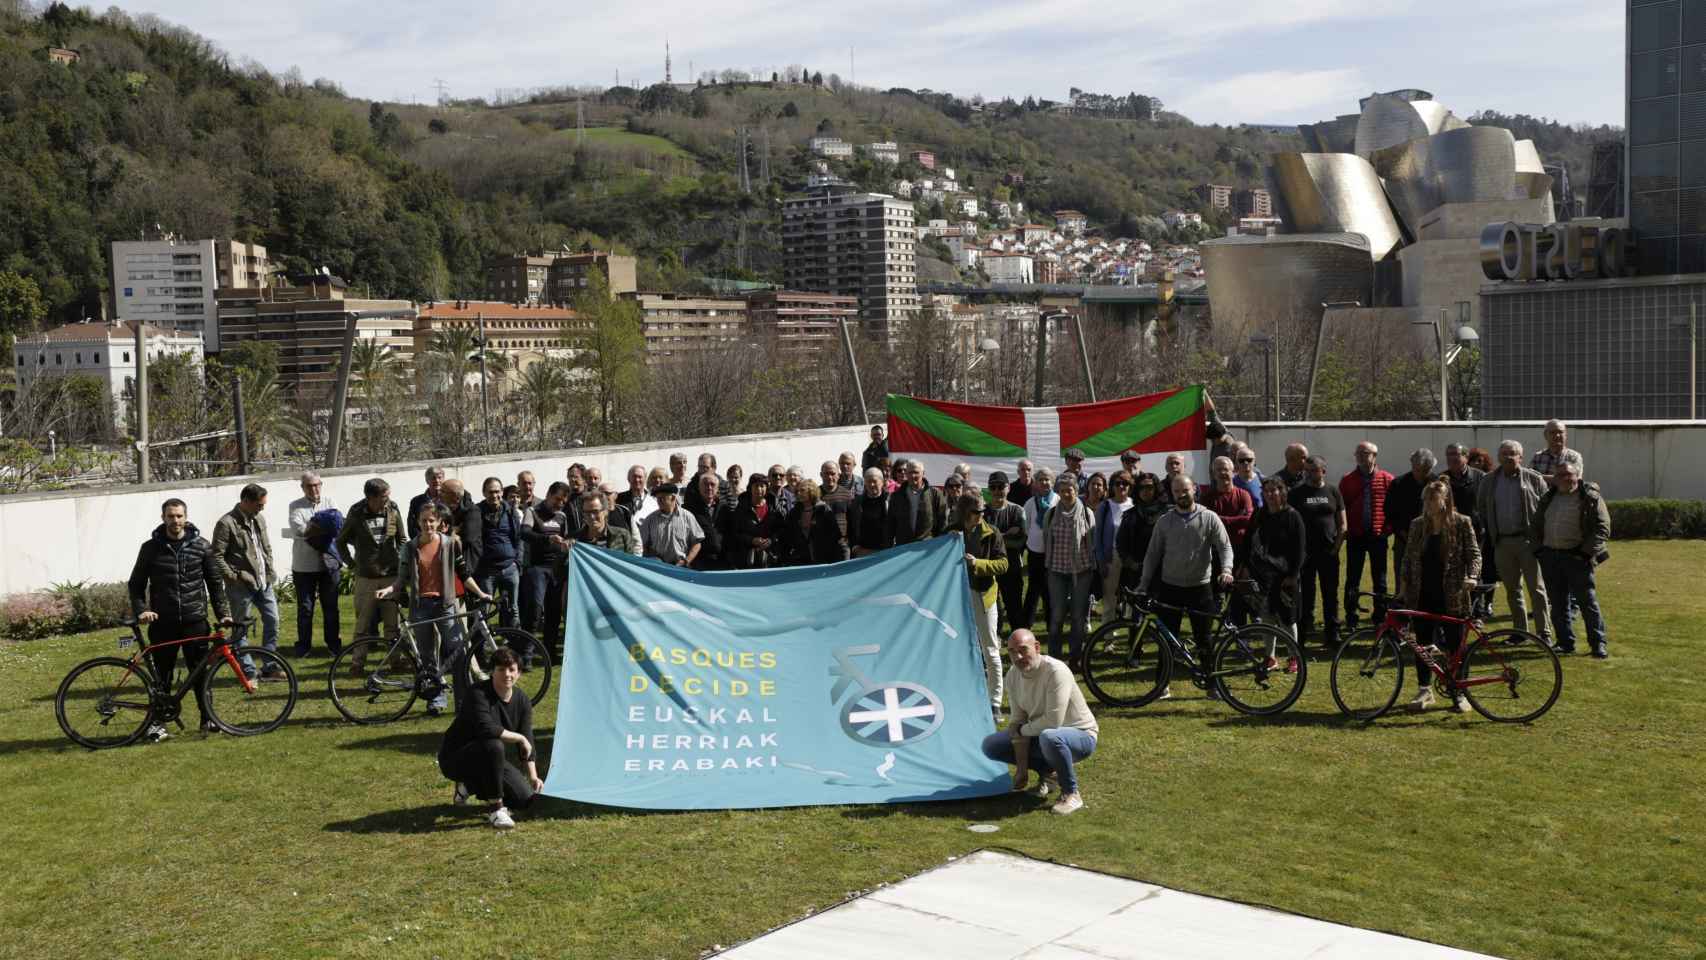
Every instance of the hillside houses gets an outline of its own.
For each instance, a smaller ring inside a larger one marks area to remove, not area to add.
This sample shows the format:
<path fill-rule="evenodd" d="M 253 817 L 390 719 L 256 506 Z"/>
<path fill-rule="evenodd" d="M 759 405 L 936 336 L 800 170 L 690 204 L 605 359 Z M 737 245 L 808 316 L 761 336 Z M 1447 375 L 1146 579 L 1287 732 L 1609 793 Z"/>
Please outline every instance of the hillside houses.
<path fill-rule="evenodd" d="M 994 283 L 1082 283 L 1128 285 L 1155 280 L 1169 270 L 1182 280 L 1202 277 L 1201 257 L 1195 245 L 1154 245 L 1140 239 L 1070 236 L 1045 225 L 1027 224 L 980 230 L 971 222 L 956 224 L 938 218 L 921 229 L 921 235 L 936 236 L 949 249 L 955 267 L 965 274 L 977 274 Z"/>

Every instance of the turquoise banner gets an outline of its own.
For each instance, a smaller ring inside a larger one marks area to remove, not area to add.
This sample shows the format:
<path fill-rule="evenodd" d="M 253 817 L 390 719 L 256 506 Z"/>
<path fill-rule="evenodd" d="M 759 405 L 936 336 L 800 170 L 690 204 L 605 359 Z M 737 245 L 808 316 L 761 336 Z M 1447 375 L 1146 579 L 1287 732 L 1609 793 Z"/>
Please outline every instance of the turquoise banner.
<path fill-rule="evenodd" d="M 588 803 L 646 809 L 713 809 L 948 800 L 993 795 L 1010 789 L 1007 768 L 982 756 L 979 742 L 993 729 L 964 563 L 964 542 L 956 533 L 834 565 L 702 574 L 580 544 L 570 550 L 565 655 L 558 695 L 555 741 L 545 794 Z"/>

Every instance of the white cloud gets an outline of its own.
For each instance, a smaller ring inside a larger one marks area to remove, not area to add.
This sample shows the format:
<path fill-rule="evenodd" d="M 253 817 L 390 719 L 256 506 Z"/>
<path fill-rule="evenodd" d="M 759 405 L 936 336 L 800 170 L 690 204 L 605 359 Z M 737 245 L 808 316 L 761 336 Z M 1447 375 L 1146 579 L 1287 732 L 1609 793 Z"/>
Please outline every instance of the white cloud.
<path fill-rule="evenodd" d="M 1307 122 L 1353 111 L 1358 97 L 1366 95 L 1370 88 L 1359 68 L 1303 71 L 1274 70 L 1237 74 L 1194 89 L 1172 104 L 1172 108 L 1192 117 L 1238 117 L 1247 122 Z"/>
<path fill-rule="evenodd" d="M 155 11 L 212 39 L 236 58 L 251 58 L 278 72 L 298 65 L 305 76 L 332 78 L 357 97 L 430 99 L 435 77 L 448 81 L 453 96 L 486 96 L 495 88 L 610 83 L 617 69 L 626 83 L 662 80 L 664 36 L 670 37 L 678 82 L 698 71 L 731 68 L 768 72 L 794 62 L 847 77 L 850 46 L 857 49 L 858 79 L 864 85 L 943 89 L 965 95 L 1064 98 L 1068 88 L 1152 94 L 1200 122 L 1315 120 L 1354 110 L 1355 98 L 1377 89 L 1417 85 L 1435 90 L 1462 114 L 1484 106 L 1595 122 L 1621 118 L 1620 8 L 1600 0 L 1500 0 L 1499 22 L 1528 22 L 1533 29 L 1513 29 L 1484 22 L 1486 0 L 1196 0 L 1182 5 L 1116 0 L 993 0 L 971 5 L 940 0 L 871 0 L 858 4 L 817 0 L 648 0 L 595 8 L 545 6 L 534 0 L 494 0 L 456 6 L 393 0 L 291 0 L 260 17 L 225 0 L 170 0 Z"/>

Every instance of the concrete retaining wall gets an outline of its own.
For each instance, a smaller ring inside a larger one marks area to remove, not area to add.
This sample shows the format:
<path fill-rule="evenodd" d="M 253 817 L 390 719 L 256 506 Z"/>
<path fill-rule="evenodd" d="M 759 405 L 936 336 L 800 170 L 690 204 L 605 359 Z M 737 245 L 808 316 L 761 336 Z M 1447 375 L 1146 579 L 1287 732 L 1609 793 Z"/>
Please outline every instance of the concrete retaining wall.
<path fill-rule="evenodd" d="M 296 474 L 273 475 L 0 497 L 0 596 L 43 588 L 65 581 L 118 581 L 128 579 L 138 548 L 159 523 L 161 501 L 175 496 L 186 501 L 191 522 L 210 540 L 215 521 L 236 504 L 241 487 L 252 480 L 269 488 L 268 504 L 263 516 L 272 534 L 274 557 L 281 570 L 289 571 L 291 542 L 283 537 L 289 502 L 301 496 Z M 682 451 L 692 460 L 705 450 L 715 454 L 722 469 L 735 462 L 750 470 L 756 465 L 800 465 L 809 478 L 817 478 L 819 465 L 848 449 L 859 455 L 869 440 L 867 426 L 648 444 L 441 461 L 449 477 L 463 480 L 476 500 L 484 477 L 496 476 L 511 484 L 520 470 L 533 470 L 539 481 L 537 492 L 541 496 L 552 481 L 565 478 L 568 465 L 578 461 L 597 468 L 620 489 L 626 489 L 625 475 L 630 465 L 667 466 L 669 454 Z M 424 490 L 425 461 L 322 471 L 324 497 L 343 511 L 361 499 L 364 481 L 378 475 L 391 483 L 393 499 L 406 509 L 409 499 Z"/>
<path fill-rule="evenodd" d="M 173 495 L 187 502 L 191 520 L 210 538 L 214 521 L 236 503 L 239 489 L 251 478 L 0 497 L 0 595 L 45 588 L 62 581 L 115 581 L 127 579 L 138 547 L 159 522 L 159 503 Z M 847 449 L 859 454 L 868 440 L 867 426 L 781 433 L 444 461 L 448 476 L 462 479 L 476 496 L 482 479 L 496 475 L 511 484 L 518 470 L 533 469 L 540 481 L 540 492 L 576 461 L 597 467 L 619 487 L 630 464 L 665 465 L 670 452 L 714 452 L 721 467 L 738 462 L 749 470 L 777 463 L 802 466 L 814 478 L 819 464 Z M 1570 424 L 1570 445 L 1584 455 L 1588 475 L 1613 499 L 1644 497 L 1706 499 L 1706 423 L 1630 421 Z M 1269 473 L 1283 463 L 1284 445 L 1298 439 L 1329 460 L 1335 477 L 1351 469 L 1354 444 L 1365 438 L 1380 444 L 1382 465 L 1396 473 L 1407 469 L 1409 451 L 1425 445 L 1443 460 L 1444 445 L 1455 440 L 1495 452 L 1500 440 L 1513 437 L 1532 452 L 1543 447 L 1541 423 L 1232 423 L 1228 427 L 1257 450 L 1259 466 Z M 323 471 L 325 496 L 342 510 L 359 500 L 365 479 L 384 476 L 403 505 L 424 488 L 424 462 Z M 278 563 L 288 569 L 291 543 L 282 536 L 288 503 L 301 495 L 294 474 L 253 478 L 270 488 L 266 517 Z M 1143 466 L 1159 471 L 1159 462 Z"/>

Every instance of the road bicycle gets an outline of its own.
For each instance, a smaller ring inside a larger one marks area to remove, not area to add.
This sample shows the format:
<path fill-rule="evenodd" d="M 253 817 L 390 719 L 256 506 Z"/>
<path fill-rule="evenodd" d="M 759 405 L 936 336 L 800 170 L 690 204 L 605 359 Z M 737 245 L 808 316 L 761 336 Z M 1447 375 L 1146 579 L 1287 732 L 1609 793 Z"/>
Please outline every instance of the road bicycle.
<path fill-rule="evenodd" d="M 358 638 L 333 658 L 328 671 L 328 689 L 334 705 L 345 718 L 357 724 L 384 724 L 402 717 L 419 697 L 430 699 L 444 689 L 446 671 L 463 670 L 471 685 L 489 678 L 493 656 L 499 648 L 509 648 L 524 665 L 518 687 L 537 705 L 549 689 L 553 671 L 550 650 L 531 633 L 518 627 L 491 627 L 489 621 L 497 614 L 497 605 L 469 596 L 465 611 L 401 624 L 396 637 L 369 636 Z M 422 669 L 422 659 L 413 628 L 446 625 L 455 620 L 467 620 L 466 648 L 435 675 Z"/>
<path fill-rule="evenodd" d="M 1122 587 L 1117 618 L 1101 625 L 1088 639 L 1081 662 L 1085 683 L 1100 702 L 1116 706 L 1139 707 L 1158 699 L 1169 686 L 1175 664 L 1182 666 L 1194 686 L 1211 690 L 1235 709 L 1249 715 L 1273 715 L 1288 709 L 1299 697 L 1306 683 L 1307 662 L 1291 633 L 1269 624 L 1254 621 L 1238 627 L 1227 620 L 1224 600 L 1215 611 L 1197 611 L 1166 605 L 1138 595 L 1134 588 Z M 1207 615 L 1216 623 L 1210 645 L 1210 662 L 1204 666 L 1160 617 L 1161 612 Z M 1242 580 L 1237 586 L 1247 589 L 1252 582 Z"/>
<path fill-rule="evenodd" d="M 1405 652 L 1422 661 L 1432 675 L 1433 688 L 1447 701 L 1462 693 L 1473 709 L 1491 721 L 1514 723 L 1531 722 L 1550 710 L 1562 691 L 1562 666 L 1552 647 L 1533 633 L 1508 628 L 1486 633 L 1482 621 L 1400 608 L 1398 596 L 1359 592 L 1387 610 L 1380 625 L 1360 629 L 1345 640 L 1334 655 L 1329 682 L 1335 702 L 1345 715 L 1370 722 L 1392 709 L 1412 668 L 1404 663 Z M 1418 619 L 1459 628 L 1461 639 L 1455 650 L 1446 652 L 1433 645 L 1421 646 L 1411 625 Z M 1475 593 L 1492 593 L 1495 584 L 1473 588 Z"/>
<path fill-rule="evenodd" d="M 130 628 L 130 635 L 119 638 L 119 652 L 135 647 L 129 657 L 95 657 L 76 666 L 65 676 L 55 696 L 55 711 L 60 727 L 73 742 L 93 750 L 128 745 L 153 727 L 173 723 L 182 728 L 182 700 L 193 690 L 199 690 L 210 721 L 221 731 L 236 736 L 258 735 L 278 728 L 290 716 L 298 697 L 297 679 L 289 662 L 273 651 L 256 647 L 234 647 L 222 632 L 146 645 L 139 621 L 129 617 L 121 622 Z M 156 677 L 145 655 L 164 648 L 199 642 L 211 643 L 208 654 L 184 672 L 183 680 L 173 690 L 170 677 Z"/>

